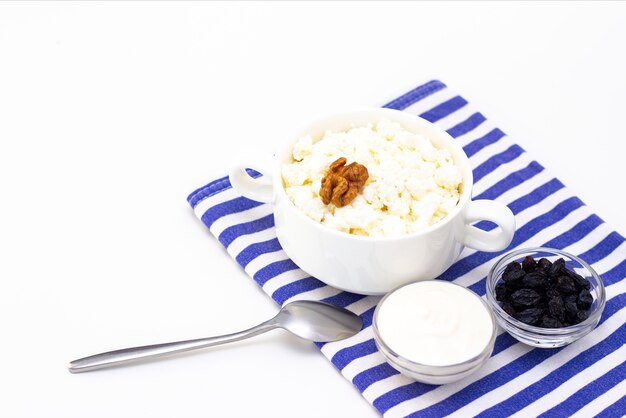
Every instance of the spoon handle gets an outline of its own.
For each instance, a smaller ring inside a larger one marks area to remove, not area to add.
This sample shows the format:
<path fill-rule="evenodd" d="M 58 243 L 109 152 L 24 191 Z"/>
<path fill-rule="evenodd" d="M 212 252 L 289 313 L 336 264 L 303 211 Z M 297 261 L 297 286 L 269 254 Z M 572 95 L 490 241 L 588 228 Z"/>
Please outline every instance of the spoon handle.
<path fill-rule="evenodd" d="M 182 341 L 159 344 L 136 347 L 117 350 L 98 354 L 72 361 L 69 365 L 68 368 L 71 373 L 78 373 L 85 372 L 137 362 L 143 359 L 160 357 L 170 354 L 184 352 L 193 350 L 237 341 L 261 334 L 277 327 L 276 323 L 271 319 L 252 328 L 235 333 L 219 336 Z"/>

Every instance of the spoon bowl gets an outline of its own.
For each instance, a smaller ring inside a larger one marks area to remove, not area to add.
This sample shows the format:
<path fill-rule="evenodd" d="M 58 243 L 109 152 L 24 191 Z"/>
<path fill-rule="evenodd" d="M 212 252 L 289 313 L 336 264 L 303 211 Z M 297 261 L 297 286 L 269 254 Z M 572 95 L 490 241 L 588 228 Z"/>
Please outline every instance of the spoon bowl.
<path fill-rule="evenodd" d="M 350 337 L 360 331 L 362 327 L 362 319 L 348 310 L 324 303 L 311 301 L 297 301 L 285 305 L 279 312 L 275 318 L 279 326 L 304 339 L 319 342 L 328 342 L 340 340 Z"/>

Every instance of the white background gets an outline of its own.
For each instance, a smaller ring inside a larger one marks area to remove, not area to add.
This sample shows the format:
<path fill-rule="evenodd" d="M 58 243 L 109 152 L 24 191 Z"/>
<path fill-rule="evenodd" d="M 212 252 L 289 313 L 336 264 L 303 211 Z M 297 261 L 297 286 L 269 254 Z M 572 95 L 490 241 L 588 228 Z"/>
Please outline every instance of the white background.
<path fill-rule="evenodd" d="M 462 94 L 572 189 L 618 231 L 626 232 L 624 175 L 626 88 L 626 3 L 505 3 L 397 3 L 185 4 L 107 3 L 0 4 L 0 317 L 2 333 L 0 379 L 3 389 L 0 417 L 191 417 L 200 416 L 319 417 L 323 416 L 374 417 L 378 414 L 312 345 L 278 331 L 244 342 L 156 363 L 72 376 L 64 369 L 69 360 L 109 349 L 231 332 L 252 325 L 273 315 L 278 308 L 236 265 L 192 213 L 185 200 L 188 193 L 223 173 L 244 155 L 268 155 L 287 134 L 311 118 L 345 108 L 379 105 L 430 78 L 439 78 Z"/>

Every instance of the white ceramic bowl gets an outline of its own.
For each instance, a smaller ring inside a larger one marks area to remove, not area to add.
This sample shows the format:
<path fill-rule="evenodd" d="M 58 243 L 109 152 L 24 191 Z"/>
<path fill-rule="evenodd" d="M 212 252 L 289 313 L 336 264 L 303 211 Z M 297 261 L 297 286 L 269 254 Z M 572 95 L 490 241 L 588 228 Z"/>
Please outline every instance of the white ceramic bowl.
<path fill-rule="evenodd" d="M 376 108 L 342 113 L 322 119 L 307 126 L 291 137 L 278 149 L 271 167 L 264 167 L 254 163 L 242 163 L 230 171 L 230 182 L 239 193 L 251 199 L 275 204 L 274 217 L 277 237 L 284 251 L 300 268 L 324 282 L 339 289 L 362 294 L 383 294 L 405 283 L 436 278 L 456 260 L 465 245 L 483 251 L 498 251 L 506 248 L 511 241 L 515 230 L 515 223 L 513 213 L 503 204 L 487 200 L 471 201 L 473 178 L 468 158 L 457 142 L 445 131 L 420 117 L 396 110 Z M 442 220 L 422 231 L 398 237 L 373 237 L 353 235 L 331 229 L 309 218 L 298 209 L 286 195 L 281 174 L 282 165 L 292 162 L 292 147 L 296 140 L 309 133 L 315 142 L 328 131 L 343 131 L 354 125 L 374 124 L 384 118 L 396 122 L 409 131 L 426 136 L 436 147 L 448 149 L 463 175 L 462 194 L 456 208 Z M 486 232 L 471 225 L 478 220 L 488 220 L 497 224 L 499 228 Z M 254 169 L 265 175 L 259 179 L 252 178 L 245 172 L 246 167 Z"/>

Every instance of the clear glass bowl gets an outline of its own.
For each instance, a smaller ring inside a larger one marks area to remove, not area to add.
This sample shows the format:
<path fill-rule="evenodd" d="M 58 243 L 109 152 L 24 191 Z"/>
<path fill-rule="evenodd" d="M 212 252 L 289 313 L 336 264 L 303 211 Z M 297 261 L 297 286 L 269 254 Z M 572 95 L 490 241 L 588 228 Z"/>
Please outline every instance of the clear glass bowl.
<path fill-rule="evenodd" d="M 597 326 L 604 308 L 606 300 L 605 290 L 600 277 L 590 265 L 578 257 L 563 251 L 550 248 L 536 247 L 512 251 L 502 256 L 489 272 L 486 285 L 486 298 L 495 315 L 497 321 L 500 326 L 518 341 L 532 346 L 544 348 L 553 348 L 565 346 L 583 337 Z M 507 265 L 513 261 L 521 263 L 524 258 L 530 255 L 537 261 L 541 258 L 546 258 L 552 262 L 560 258 L 564 259 L 566 267 L 587 279 L 591 285 L 589 290 L 593 298 L 593 302 L 589 312 L 589 317 L 581 323 L 561 328 L 545 328 L 529 325 L 514 318 L 504 311 L 496 299 L 495 292 L 496 285 L 500 280 Z"/>
<path fill-rule="evenodd" d="M 481 367 L 490 357 L 493 351 L 497 332 L 497 325 L 492 311 L 482 298 L 470 290 L 451 282 L 441 281 L 447 285 L 460 287 L 467 291 L 470 296 L 476 298 L 482 303 L 489 314 L 492 325 L 491 337 L 481 353 L 474 357 L 460 363 L 441 366 L 437 366 L 421 364 L 403 357 L 393 351 L 382 338 L 379 330 L 378 319 L 378 315 L 380 308 L 385 302 L 389 295 L 401 288 L 415 283 L 406 284 L 397 288 L 385 296 L 378 304 L 374 313 L 372 325 L 376 345 L 389 364 L 404 375 L 412 378 L 419 382 L 436 385 L 451 383 L 459 380 L 473 373 Z"/>

